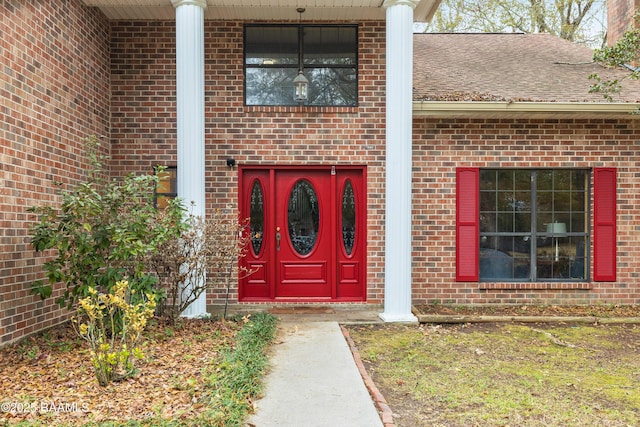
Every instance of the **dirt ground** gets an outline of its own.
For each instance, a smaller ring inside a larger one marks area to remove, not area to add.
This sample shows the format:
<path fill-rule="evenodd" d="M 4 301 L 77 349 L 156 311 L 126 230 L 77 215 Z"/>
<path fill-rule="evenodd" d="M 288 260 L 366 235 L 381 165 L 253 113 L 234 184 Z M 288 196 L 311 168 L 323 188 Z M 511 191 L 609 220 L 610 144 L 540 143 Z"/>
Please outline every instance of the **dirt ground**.
<path fill-rule="evenodd" d="M 557 316 L 569 317 L 577 316 L 611 318 L 612 317 L 640 317 L 640 305 L 629 305 L 599 304 L 587 306 L 563 305 L 522 305 L 500 306 L 458 306 L 438 304 L 432 304 L 430 305 L 421 305 L 416 307 L 421 314 L 458 315 L 481 316 Z"/>
<path fill-rule="evenodd" d="M 492 427 L 593 425 L 626 427 L 640 425 L 640 324 L 607 325 L 587 324 L 505 322 L 445 325 L 433 324 L 396 326 L 384 325 L 352 326 L 348 328 L 368 372 L 392 409 L 397 426 L 463 427 L 472 426 Z M 479 307 L 469 308 L 436 306 L 420 307 L 421 313 L 478 316 L 482 315 L 503 316 L 551 316 L 640 317 L 639 307 L 603 306 L 588 307 Z"/>

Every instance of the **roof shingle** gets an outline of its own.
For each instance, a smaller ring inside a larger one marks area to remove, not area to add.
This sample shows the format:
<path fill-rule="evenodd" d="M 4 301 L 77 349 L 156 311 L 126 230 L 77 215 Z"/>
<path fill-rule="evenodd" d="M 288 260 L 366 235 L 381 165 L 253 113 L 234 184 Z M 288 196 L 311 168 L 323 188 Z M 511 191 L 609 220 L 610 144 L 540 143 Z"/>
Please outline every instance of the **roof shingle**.
<path fill-rule="evenodd" d="M 549 34 L 469 34 L 465 33 L 445 34 L 424 33 L 414 35 L 414 100 L 447 101 L 558 102 L 579 102 L 602 103 L 607 102 L 602 95 L 589 93 L 589 88 L 594 82 L 587 77 L 597 72 L 604 78 L 629 76 L 630 72 L 626 70 L 606 68 L 593 62 L 593 50 Z M 623 91 L 612 99 L 617 102 L 637 102 L 640 98 L 640 81 L 626 79 L 623 85 Z"/>

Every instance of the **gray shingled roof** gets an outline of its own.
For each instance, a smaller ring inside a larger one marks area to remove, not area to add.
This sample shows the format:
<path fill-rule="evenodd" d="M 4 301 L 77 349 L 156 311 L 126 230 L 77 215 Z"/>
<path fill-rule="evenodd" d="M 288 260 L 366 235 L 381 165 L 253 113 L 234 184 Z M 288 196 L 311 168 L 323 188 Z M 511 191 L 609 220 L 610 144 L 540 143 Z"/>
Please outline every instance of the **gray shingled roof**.
<path fill-rule="evenodd" d="M 587 77 L 593 73 L 598 73 L 604 77 L 616 75 L 620 77 L 630 74 L 625 70 L 608 69 L 592 62 L 593 50 L 547 34 L 427 34 L 414 34 L 414 101 L 492 101 L 515 102 L 575 102 L 606 103 L 601 94 L 589 94 L 589 88 L 594 82 Z M 640 81 L 624 81 L 622 94 L 614 96 L 614 102 L 637 102 L 640 98 Z"/>

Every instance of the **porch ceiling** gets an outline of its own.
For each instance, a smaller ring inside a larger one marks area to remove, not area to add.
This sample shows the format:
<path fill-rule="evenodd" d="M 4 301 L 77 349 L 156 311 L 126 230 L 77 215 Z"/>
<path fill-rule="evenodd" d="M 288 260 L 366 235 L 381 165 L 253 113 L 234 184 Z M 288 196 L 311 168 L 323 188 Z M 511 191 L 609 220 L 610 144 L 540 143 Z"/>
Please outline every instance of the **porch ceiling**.
<path fill-rule="evenodd" d="M 299 20 L 299 15 L 295 9 L 302 7 L 306 9 L 302 20 L 340 21 L 385 20 L 384 0 L 207 0 L 207 8 L 205 12 L 205 19 L 212 20 L 245 20 L 280 21 Z M 175 19 L 175 10 L 170 0 L 83 0 L 87 6 L 98 7 L 110 20 L 170 20 Z M 420 0 L 414 12 L 414 21 L 419 22 L 425 22 L 430 20 L 442 0 Z"/>

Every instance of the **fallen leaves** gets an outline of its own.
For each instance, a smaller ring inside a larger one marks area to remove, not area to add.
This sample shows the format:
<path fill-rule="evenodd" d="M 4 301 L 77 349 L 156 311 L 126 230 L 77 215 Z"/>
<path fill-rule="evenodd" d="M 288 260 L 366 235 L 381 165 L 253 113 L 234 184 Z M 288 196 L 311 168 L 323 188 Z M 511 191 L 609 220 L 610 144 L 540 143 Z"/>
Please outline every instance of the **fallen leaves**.
<path fill-rule="evenodd" d="M 222 348 L 231 345 L 241 324 L 232 322 L 185 319 L 175 327 L 159 324 L 152 325 L 149 329 L 144 349 L 147 358 L 138 364 L 139 371 L 133 378 L 101 387 L 97 383 L 88 352 L 83 342 L 76 337 L 70 326 L 65 325 L 0 350 L 0 425 L 4 420 L 11 424 L 25 420 L 40 420 L 49 425 L 73 424 L 78 421 L 142 420 L 154 417 L 173 418 L 193 417 L 207 409 L 200 400 L 206 387 L 206 377 L 202 369 L 216 361 Z"/>
<path fill-rule="evenodd" d="M 627 305 L 607 304 L 584 305 L 489 305 L 485 306 L 479 305 L 455 305 L 435 304 L 415 306 L 420 314 L 460 315 L 487 316 L 575 316 L 606 318 L 615 317 L 640 317 L 640 305 Z"/>

